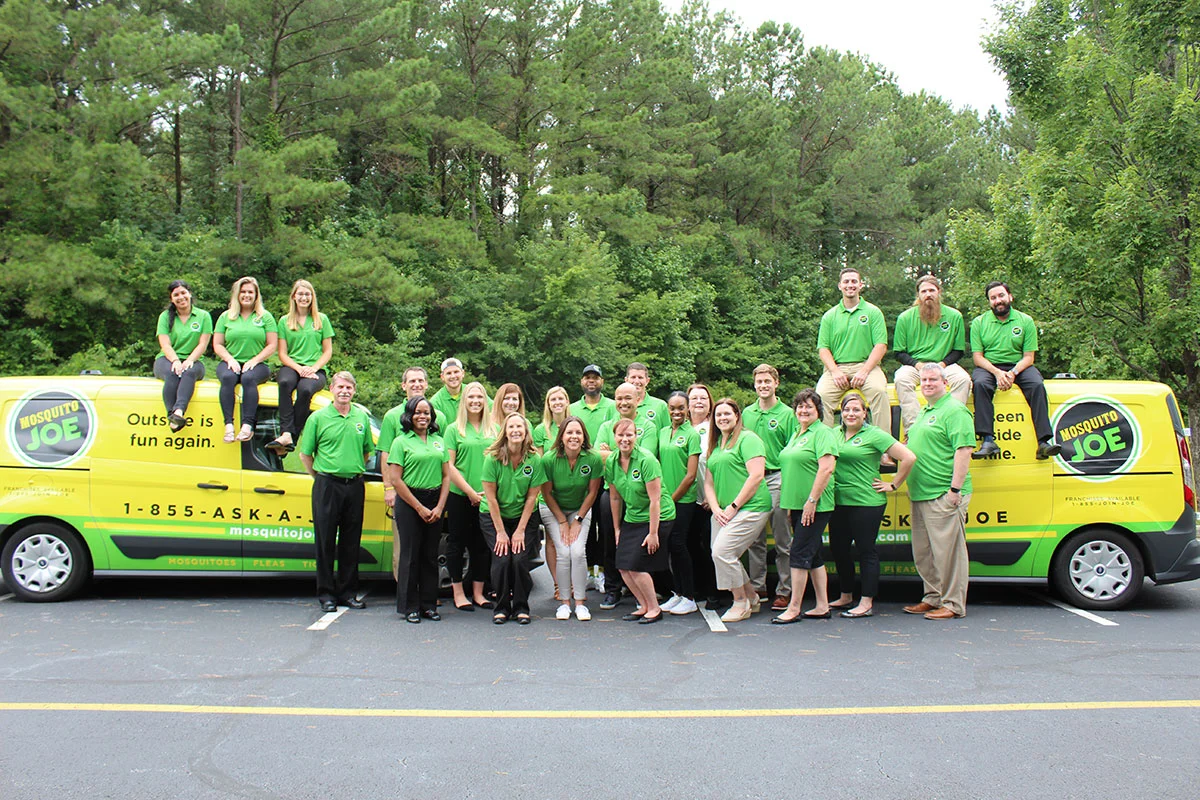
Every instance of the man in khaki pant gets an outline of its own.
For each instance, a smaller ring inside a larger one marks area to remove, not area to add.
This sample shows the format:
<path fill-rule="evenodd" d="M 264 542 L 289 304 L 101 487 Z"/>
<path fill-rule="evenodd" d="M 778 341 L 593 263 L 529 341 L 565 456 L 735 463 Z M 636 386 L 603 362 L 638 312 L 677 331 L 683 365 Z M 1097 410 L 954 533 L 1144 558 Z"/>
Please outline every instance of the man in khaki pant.
<path fill-rule="evenodd" d="M 818 353 L 825 369 L 815 388 L 825 408 L 824 422 L 828 425 L 836 425 L 832 410 L 839 407 L 842 395 L 849 389 L 857 389 L 862 392 L 871 410 L 871 423 L 887 432 L 891 433 L 891 416 L 887 390 L 887 379 L 879 365 L 887 350 L 887 331 L 884 316 L 879 308 L 861 298 L 862 280 L 857 268 L 843 268 L 840 273 L 838 286 L 843 300 L 822 315 L 818 333 Z"/>
<path fill-rule="evenodd" d="M 921 390 L 927 403 L 908 435 L 908 446 L 918 458 L 907 480 L 911 502 L 911 538 L 914 560 L 924 583 L 924 597 L 920 603 L 903 607 L 906 613 L 924 615 L 926 619 L 951 619 L 964 616 L 969 576 L 969 560 L 965 536 L 965 528 L 972 486 L 969 471 L 975 440 L 973 420 L 969 409 L 947 392 L 947 379 L 943 367 L 937 363 L 925 363 L 918 366 Z"/>

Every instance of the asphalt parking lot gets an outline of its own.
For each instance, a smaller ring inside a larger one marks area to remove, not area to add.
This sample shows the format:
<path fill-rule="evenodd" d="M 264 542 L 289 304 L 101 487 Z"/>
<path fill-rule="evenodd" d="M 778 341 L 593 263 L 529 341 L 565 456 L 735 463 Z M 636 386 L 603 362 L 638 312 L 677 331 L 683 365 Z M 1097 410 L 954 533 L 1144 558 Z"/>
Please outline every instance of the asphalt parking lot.
<path fill-rule="evenodd" d="M 918 593 L 914 584 L 887 584 L 874 618 L 771 626 L 766 612 L 716 633 L 699 614 L 644 627 L 619 621 L 631 601 L 586 623 L 554 621 L 548 574 L 540 567 L 532 626 L 492 626 L 488 612 L 465 614 L 445 605 L 443 621 L 410 625 L 395 614 L 390 584 L 369 584 L 366 610 L 322 615 L 306 582 L 140 580 L 98 583 L 81 600 L 44 606 L 0 598 L 0 798 L 416 798 L 803 797 L 830 794 L 898 798 L 1195 796 L 1200 718 L 1200 583 L 1147 588 L 1132 608 L 1121 612 L 1082 615 L 1057 607 L 1042 590 L 973 585 L 966 619 L 929 622 L 900 612 Z"/>

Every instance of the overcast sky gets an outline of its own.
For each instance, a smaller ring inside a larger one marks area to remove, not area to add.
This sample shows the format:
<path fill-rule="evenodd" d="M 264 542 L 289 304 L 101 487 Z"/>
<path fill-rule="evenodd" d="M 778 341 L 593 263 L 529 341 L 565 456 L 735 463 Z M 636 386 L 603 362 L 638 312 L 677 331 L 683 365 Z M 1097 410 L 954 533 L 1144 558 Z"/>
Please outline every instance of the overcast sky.
<path fill-rule="evenodd" d="M 708 0 L 711 9 L 726 8 L 752 29 L 767 19 L 794 24 L 803 32 L 805 46 L 826 46 L 843 51 L 859 53 L 893 73 L 903 91 L 913 93 L 923 89 L 946 100 L 958 109 L 969 106 L 982 113 L 995 104 L 1002 112 L 1006 109 L 1007 86 L 982 49 L 981 39 L 997 18 L 991 0 Z M 662 0 L 667 9 L 678 10 L 680 0 Z"/>

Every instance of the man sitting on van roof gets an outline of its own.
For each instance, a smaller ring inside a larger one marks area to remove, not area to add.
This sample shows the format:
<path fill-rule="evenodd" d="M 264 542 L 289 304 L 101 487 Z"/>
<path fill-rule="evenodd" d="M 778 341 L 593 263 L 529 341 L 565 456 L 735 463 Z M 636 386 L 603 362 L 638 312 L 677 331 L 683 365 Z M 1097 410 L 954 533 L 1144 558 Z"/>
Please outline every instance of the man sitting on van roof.
<path fill-rule="evenodd" d="M 1030 408 L 1038 443 L 1036 459 L 1048 459 L 1059 453 L 1062 446 L 1054 442 L 1048 414 L 1048 403 L 1043 378 L 1038 369 L 1033 366 L 1038 345 L 1036 325 L 1030 316 L 1012 308 L 1013 297 L 1007 285 L 999 280 L 987 284 L 986 293 L 990 309 L 971 323 L 970 340 L 975 366 L 973 373 L 975 432 L 983 441 L 972 457 L 978 459 L 998 454 L 1001 450 L 994 440 L 994 395 L 996 390 L 1006 391 L 1017 385 L 1024 395 Z"/>

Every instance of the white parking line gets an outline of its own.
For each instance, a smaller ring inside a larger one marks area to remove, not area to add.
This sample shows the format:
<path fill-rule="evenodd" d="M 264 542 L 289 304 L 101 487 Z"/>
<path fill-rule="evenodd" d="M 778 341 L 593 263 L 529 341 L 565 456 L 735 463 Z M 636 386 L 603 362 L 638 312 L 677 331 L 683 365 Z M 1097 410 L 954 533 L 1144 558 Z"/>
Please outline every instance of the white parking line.
<path fill-rule="evenodd" d="M 701 613 L 707 624 L 711 632 L 725 632 L 728 630 L 724 623 L 721 621 L 720 617 L 715 611 L 706 609 L 701 609 Z"/>
<path fill-rule="evenodd" d="M 1069 605 L 1046 595 L 1030 591 L 1029 594 L 1047 603 L 1066 611 L 1103 626 L 1114 627 L 1119 626 L 1119 623 L 1106 619 L 1087 611 Z"/>
<path fill-rule="evenodd" d="M 326 613 L 314 623 L 306 629 L 310 631 L 320 631 L 324 630 L 342 615 L 349 610 L 348 606 L 340 605 L 336 611 Z M 369 589 L 359 595 L 359 599 L 365 599 L 371 590 Z"/>
<path fill-rule="evenodd" d="M 0 602 L 2 602 L 10 599 L 14 597 L 14 594 L 10 593 L 0 596 Z"/>

